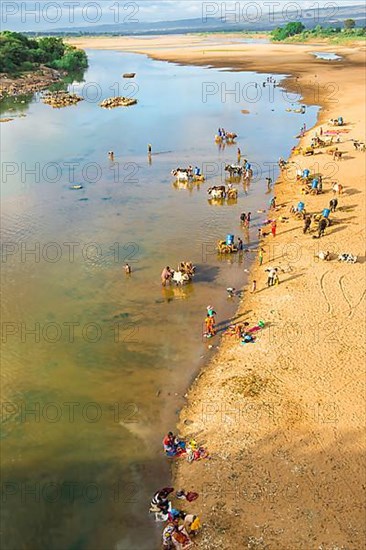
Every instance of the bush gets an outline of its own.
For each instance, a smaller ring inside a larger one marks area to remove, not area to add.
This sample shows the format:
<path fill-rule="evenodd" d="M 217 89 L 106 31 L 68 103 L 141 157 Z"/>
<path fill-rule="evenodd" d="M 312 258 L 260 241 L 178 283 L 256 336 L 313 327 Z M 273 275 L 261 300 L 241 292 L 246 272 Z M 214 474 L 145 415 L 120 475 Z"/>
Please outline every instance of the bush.
<path fill-rule="evenodd" d="M 300 22 L 292 22 L 283 27 L 279 27 L 271 33 L 273 41 L 280 41 L 284 40 L 289 37 L 297 35 L 301 33 L 305 30 L 305 26 Z"/>
<path fill-rule="evenodd" d="M 331 42 L 336 43 L 340 41 L 346 41 L 361 37 L 365 37 L 366 33 L 364 28 L 353 28 L 351 23 L 348 24 L 349 28 L 331 27 L 323 27 L 319 25 L 312 29 L 304 29 L 298 33 L 301 24 L 291 23 L 283 27 L 279 27 L 271 33 L 273 41 L 293 41 L 300 42 L 316 38 L 326 38 L 331 39 Z"/>
<path fill-rule="evenodd" d="M 52 63 L 52 67 L 62 70 L 69 71 L 76 71 L 87 68 L 88 64 L 87 59 L 85 52 L 72 47 L 67 47 L 66 51 L 62 58 L 57 60 Z"/>
<path fill-rule="evenodd" d="M 356 25 L 356 21 L 352 19 L 346 19 L 344 22 L 344 26 L 346 30 L 350 30 L 355 28 Z"/>
<path fill-rule="evenodd" d="M 35 70 L 42 64 L 64 70 L 71 71 L 85 69 L 88 65 L 86 53 L 71 46 L 66 45 L 61 38 L 53 37 L 44 37 L 37 39 L 29 39 L 24 34 L 8 31 L 0 32 L 0 72 L 12 73 Z"/>

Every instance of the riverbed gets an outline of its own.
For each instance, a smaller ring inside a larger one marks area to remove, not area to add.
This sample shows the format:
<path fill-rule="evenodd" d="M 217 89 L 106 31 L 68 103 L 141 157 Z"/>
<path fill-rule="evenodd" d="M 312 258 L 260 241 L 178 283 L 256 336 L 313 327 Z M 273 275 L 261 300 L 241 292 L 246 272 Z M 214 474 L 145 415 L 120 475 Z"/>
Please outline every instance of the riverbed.
<path fill-rule="evenodd" d="M 2 400 L 6 403 L 2 418 L 3 438 L 2 467 L 8 492 L 3 508 L 3 539 L 8 550 L 29 547 L 72 549 L 108 548 L 150 550 L 159 543 L 159 528 L 148 515 L 150 495 L 161 486 L 170 485 L 169 466 L 161 451 L 161 440 L 168 429 L 174 428 L 187 388 L 201 366 L 215 351 L 219 338 L 208 342 L 202 337 L 206 305 L 213 304 L 218 314 L 219 329 L 225 328 L 245 295 L 227 298 L 226 287 L 242 288 L 256 252 L 224 257 L 215 252 L 216 242 L 230 233 L 242 238 L 247 249 L 256 249 L 259 227 L 268 215 L 256 211 L 267 208 L 270 198 L 265 177 L 276 178 L 278 157 L 287 157 L 304 122 L 310 127 L 316 122 L 318 107 L 306 108 L 306 115 L 286 112 L 286 108 L 298 106 L 302 99 L 285 93 L 276 75 L 277 87 L 267 81 L 268 75 L 178 65 L 150 59 L 142 55 L 88 50 L 89 67 L 82 82 L 74 82 L 69 89 L 85 98 L 79 105 L 56 111 L 41 102 L 39 94 L 20 112 L 27 115 L 2 125 L 2 155 L 3 319 Z M 208 202 L 207 187 L 225 183 L 224 164 L 237 161 L 237 146 L 254 167 L 252 184 L 237 183 L 238 201 Z M 183 288 L 162 288 L 159 275 L 164 266 L 176 267 L 181 260 L 192 261 L 198 269 L 193 283 Z M 173 168 L 197 164 L 208 178 L 203 184 L 176 185 L 170 173 Z M 138 105 L 125 109 L 103 110 L 98 102 L 114 94 L 137 98 Z M 219 126 L 238 134 L 237 145 L 220 148 L 213 140 Z M 249 232 L 240 228 L 240 212 L 252 211 L 253 219 Z M 1 116 L 16 116 L 19 108 L 15 104 Z M 122 79 L 122 73 L 137 72 L 135 80 Z M 126 277 L 123 266 L 128 261 L 133 274 Z M 147 155 L 147 144 L 152 143 L 152 158 Z M 107 157 L 114 150 L 114 162 Z"/>

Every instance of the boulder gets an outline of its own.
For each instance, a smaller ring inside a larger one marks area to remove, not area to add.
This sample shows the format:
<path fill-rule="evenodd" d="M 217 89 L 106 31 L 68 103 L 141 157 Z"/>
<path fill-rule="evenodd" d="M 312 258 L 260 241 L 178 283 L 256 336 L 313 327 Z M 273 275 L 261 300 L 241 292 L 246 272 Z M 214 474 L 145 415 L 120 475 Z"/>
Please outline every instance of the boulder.
<path fill-rule="evenodd" d="M 136 99 L 128 98 L 120 96 L 115 96 L 117 97 L 108 98 L 101 102 L 100 105 L 103 108 L 112 109 L 110 108 L 122 107 L 126 107 L 131 106 L 137 104 L 137 100 Z"/>
<path fill-rule="evenodd" d="M 48 92 L 44 94 L 42 99 L 43 103 L 51 106 L 54 108 L 63 108 L 68 106 L 75 105 L 84 99 L 76 94 L 72 94 L 66 91 L 58 91 L 56 92 Z"/>

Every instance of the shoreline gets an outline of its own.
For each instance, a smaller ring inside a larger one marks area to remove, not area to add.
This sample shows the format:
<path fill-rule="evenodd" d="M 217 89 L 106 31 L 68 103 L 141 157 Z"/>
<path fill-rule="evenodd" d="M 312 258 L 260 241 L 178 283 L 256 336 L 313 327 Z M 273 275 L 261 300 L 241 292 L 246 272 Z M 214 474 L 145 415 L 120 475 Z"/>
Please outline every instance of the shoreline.
<path fill-rule="evenodd" d="M 289 217 L 288 221 L 278 224 L 278 236 L 264 239 L 265 263 L 261 269 L 256 262 L 250 269 L 250 280 L 258 280 L 258 291 L 252 295 L 246 290 L 238 310 L 251 325 L 263 319 L 267 325 L 255 344 L 243 346 L 230 336 L 220 338 L 219 348 L 197 376 L 188 393 L 188 402 L 180 414 L 179 433 L 187 438 L 194 437 L 208 448 L 213 458 L 193 464 L 173 463 L 175 487 L 200 492 L 199 501 L 183 507 L 201 516 L 204 526 L 195 548 L 224 549 L 240 548 L 282 550 L 351 550 L 363 547 L 366 541 L 363 525 L 363 501 L 360 489 L 364 482 L 362 427 L 365 423 L 363 393 L 363 338 L 365 211 L 365 153 L 355 151 L 350 137 L 364 141 L 365 108 L 363 104 L 365 77 L 363 73 L 364 48 L 351 52 L 349 48 L 325 45 L 343 54 L 344 60 L 336 65 L 310 58 L 308 44 L 290 54 L 291 45 L 256 47 L 228 48 L 198 52 L 196 44 L 190 49 L 185 43 L 172 50 L 158 44 L 158 50 L 136 52 L 161 60 L 188 65 L 227 67 L 232 64 L 232 71 L 255 70 L 259 72 L 290 75 L 282 83 L 286 89 L 295 91 L 300 84 L 305 104 L 321 106 L 316 127 L 310 130 L 300 144 L 306 145 L 318 127 L 326 128 L 328 119 L 344 116 L 349 133 L 343 134 L 340 149 L 345 152 L 344 160 L 335 163 L 326 153 L 312 157 L 291 156 L 290 161 L 324 174 L 324 194 L 319 196 L 301 195 L 292 175 L 281 174 L 274 187 L 277 203 L 286 205 L 275 215 Z M 321 211 L 333 196 L 331 185 L 336 178 L 345 186 L 345 194 L 339 197 L 339 210 L 331 216 L 334 222 L 324 238 L 317 240 L 302 233 L 302 223 L 289 215 L 289 206 L 303 199 L 310 213 Z M 264 269 L 272 264 L 284 267 L 279 286 L 267 290 Z M 338 252 L 357 254 L 361 261 L 354 265 L 337 263 Z M 322 263 L 315 258 L 320 249 L 333 251 L 334 260 Z"/>
<path fill-rule="evenodd" d="M 324 193 L 319 196 L 300 195 L 301 186 L 282 174 L 275 186 L 277 202 L 286 205 L 280 214 L 291 219 L 278 225 L 278 236 L 264 240 L 265 262 L 263 268 L 252 266 L 250 278 L 258 281 L 258 291 L 245 300 L 238 310 L 251 325 L 263 319 L 267 325 L 255 344 L 243 345 L 227 336 L 213 357 L 197 376 L 188 393 L 188 400 L 180 415 L 179 432 L 185 438 L 195 438 L 209 450 L 212 459 L 193 464 L 173 463 L 172 471 L 175 487 L 199 492 L 200 500 L 183 508 L 202 517 L 204 528 L 194 547 L 227 550 L 234 548 L 285 550 L 354 550 L 365 546 L 363 485 L 365 477 L 363 428 L 365 424 L 363 359 L 365 334 L 363 320 L 365 292 L 364 276 L 365 220 L 365 153 L 355 152 L 351 138 L 365 142 L 364 73 L 365 49 L 324 44 L 323 50 L 331 49 L 344 57 L 338 64 L 314 59 L 310 54 L 318 45 L 287 45 L 225 46 L 218 51 L 208 47 L 190 46 L 184 37 L 174 47 L 166 38 L 144 43 L 134 40 L 108 41 L 107 48 L 142 53 L 156 59 L 182 64 L 219 67 L 276 74 L 289 74 L 284 87 L 295 91 L 300 84 L 304 104 L 321 106 L 317 124 L 301 142 L 306 144 L 320 125 L 325 131 L 327 119 L 344 116 L 349 133 L 341 135 L 344 160 L 336 162 L 326 153 L 312 157 L 291 157 L 291 161 L 324 175 Z M 293 219 L 289 213 L 290 206 L 303 199 L 309 212 L 321 212 L 333 197 L 331 187 L 334 180 L 340 181 L 345 188 L 331 227 L 322 239 L 316 240 L 302 232 L 303 223 Z M 274 263 L 284 268 L 279 286 L 267 289 L 264 269 Z M 361 261 L 354 265 L 337 262 L 337 253 L 356 253 Z M 315 255 L 323 249 L 333 252 L 332 262 L 320 262 Z"/>
<path fill-rule="evenodd" d="M 328 417 L 332 424 L 338 423 L 338 404 L 331 402 L 322 405 L 318 396 L 304 406 L 301 398 L 295 403 L 290 392 L 287 397 L 287 405 L 282 402 L 284 395 L 273 397 L 273 390 L 268 390 L 268 379 L 255 375 L 255 369 L 247 368 L 248 376 L 240 381 L 241 364 L 234 367 L 231 378 L 227 378 L 227 370 L 235 360 L 232 342 L 228 343 L 221 339 L 219 348 L 210 362 L 199 374 L 188 393 L 188 403 L 181 413 L 179 431 L 185 438 L 200 438 L 213 453 L 212 463 L 200 464 L 192 476 L 190 466 L 175 464 L 173 470 L 175 485 L 198 490 L 207 501 L 200 510 L 206 525 L 202 538 L 198 541 L 197 548 L 230 548 L 245 544 L 247 548 L 275 548 L 279 550 L 293 548 L 334 548 L 341 544 L 353 544 L 342 548 L 356 548 L 365 545 L 365 534 L 357 531 L 351 534 L 346 529 L 333 533 L 327 528 L 312 536 L 302 526 L 303 517 L 299 513 L 299 506 L 305 494 L 319 515 L 319 503 L 331 509 L 323 515 L 330 517 L 332 508 L 329 504 L 329 488 L 320 490 L 315 487 L 308 489 L 306 480 L 300 484 L 297 476 L 280 474 L 282 486 L 278 487 L 278 480 L 272 481 L 273 472 L 264 472 L 260 475 L 244 475 L 241 484 L 237 481 L 240 475 L 222 452 L 223 447 L 230 444 L 230 432 L 237 437 L 245 436 L 246 444 L 250 438 L 250 430 L 235 428 L 238 422 L 260 423 L 258 417 L 267 416 L 263 424 L 270 424 L 269 434 L 273 435 L 275 424 L 288 431 L 284 439 L 288 444 L 289 435 L 297 432 L 299 423 L 311 423 L 311 411 L 317 407 L 317 420 Z M 319 95 L 320 109 L 316 126 L 300 141 L 299 146 L 309 145 L 309 136 L 326 123 L 331 105 Z M 247 310 L 257 311 L 257 316 L 250 315 L 246 318 L 253 323 L 263 317 L 256 296 L 246 294 L 245 304 L 238 306 L 238 314 L 243 314 Z M 281 204 L 286 203 L 286 217 L 288 214 L 289 192 L 280 187 L 284 182 L 281 174 L 273 188 Z M 355 503 L 349 498 L 344 515 L 357 518 L 358 528 L 362 527 L 362 497 L 355 508 L 361 513 L 349 513 Z M 261 293 L 264 289 L 263 270 L 254 264 L 251 269 L 250 278 L 261 282 Z M 271 259 L 265 260 L 264 266 L 289 260 L 287 252 L 278 257 L 270 252 Z M 255 444 L 234 445 L 241 462 L 241 453 L 247 454 Z M 283 83 L 286 90 L 296 87 L 298 78 L 291 74 Z M 315 104 L 311 100 L 311 87 L 303 86 L 303 102 L 308 105 Z M 285 519 L 275 512 L 279 504 L 292 510 Z M 304 158 L 291 155 L 288 162 L 300 163 L 303 169 L 308 163 Z M 286 364 L 280 366 L 287 371 L 298 365 L 289 366 L 289 356 L 283 356 L 278 357 Z M 286 279 L 276 290 L 278 302 L 282 297 L 281 287 L 292 278 L 282 274 Z M 357 462 L 358 470 L 356 478 L 362 481 L 362 461 L 359 455 Z M 233 382 L 233 387 L 229 390 L 224 389 L 222 379 Z M 248 522 L 247 509 L 254 503 L 252 516 L 253 522 Z M 327 479 L 326 483 L 334 488 L 334 476 L 330 473 L 331 482 Z M 281 229 L 276 239 L 276 245 L 281 245 Z M 301 228 L 301 223 L 291 220 L 290 225 Z M 271 335 L 266 339 L 267 326 L 262 336 L 271 344 Z M 309 197 L 312 203 L 319 202 L 320 197 Z M 258 439 L 262 442 L 267 430 L 262 431 Z M 267 253 L 268 246 L 268 238 L 262 244 Z M 324 451 L 320 441 L 314 447 Z M 242 520 L 249 528 L 242 531 Z M 353 479 L 352 485 L 357 492 L 357 484 Z M 302 428 L 304 438 L 309 434 Z M 260 455 L 251 459 L 261 461 Z M 340 490 L 339 497 L 344 499 L 344 494 Z M 349 497 L 354 497 L 356 492 L 351 491 Z M 365 139 L 363 133 L 356 138 Z M 220 430 L 227 432 L 219 437 Z M 257 399 L 258 386 L 261 397 Z M 220 472 L 220 479 L 213 470 Z M 240 345 L 235 343 L 235 352 Z M 276 374 L 270 384 L 275 383 Z M 278 307 L 275 300 L 272 307 Z M 207 422 L 213 425 L 207 429 Z M 364 249 L 359 245 L 359 253 Z M 309 538 L 314 540 L 309 546 Z M 297 200 L 302 199 L 298 192 Z M 270 515 L 275 517 L 268 522 Z M 357 331 L 356 321 L 353 328 Z M 333 117 L 338 116 L 334 110 Z M 359 265 L 358 272 L 363 271 Z M 302 469 L 302 465 L 294 468 Z"/>
<path fill-rule="evenodd" d="M 5 99 L 29 95 L 42 91 L 54 84 L 61 82 L 67 73 L 43 66 L 35 71 L 27 72 L 16 78 L 10 74 L 1 73 L 0 78 L 0 101 Z"/>
<path fill-rule="evenodd" d="M 361 306 L 365 295 L 362 283 L 363 264 L 352 266 L 335 263 L 328 264 L 315 263 L 314 256 L 307 249 L 315 243 L 307 237 L 305 266 L 300 265 L 302 260 L 293 262 L 295 275 L 281 275 L 281 285 L 265 291 L 276 293 L 273 304 L 258 297 L 264 290 L 264 276 L 258 265 L 252 266 L 250 277 L 260 281 L 259 292 L 237 309 L 240 314 L 249 309 L 255 311 L 247 318 L 253 323 L 264 317 L 272 331 L 266 328 L 260 341 L 249 348 L 221 339 L 219 349 L 197 376 L 188 393 L 188 402 L 180 414 L 179 433 L 186 438 L 195 437 L 209 449 L 212 459 L 194 464 L 172 463 L 174 486 L 199 491 L 201 498 L 190 509 L 202 517 L 204 529 L 196 544 L 196 548 L 225 549 L 237 548 L 308 549 L 360 548 L 364 545 L 362 501 L 358 494 L 363 477 L 361 439 L 350 442 L 348 416 L 354 424 L 353 439 L 359 436 L 364 420 L 355 421 L 363 411 L 362 388 L 362 367 L 356 367 L 358 356 L 362 357 L 363 349 L 354 335 L 359 331 Z M 331 117 L 348 116 L 349 104 L 345 100 L 334 109 L 326 94 L 317 88 L 317 101 L 313 100 L 314 86 L 306 82 L 307 73 L 299 75 L 300 69 L 284 71 L 282 65 L 277 72 L 290 74 L 283 85 L 290 90 L 302 84 L 303 102 L 308 105 L 321 105 L 317 124 L 299 144 L 307 144 L 310 136 Z M 337 382 L 344 382 L 345 374 L 332 348 L 344 356 L 338 342 L 333 340 L 332 325 L 344 335 L 345 329 L 353 335 L 353 353 L 346 358 L 358 372 L 345 385 L 354 397 L 353 406 L 346 406 L 338 388 L 317 357 L 323 348 L 340 372 Z M 339 300 L 347 302 L 341 281 L 356 270 L 359 292 L 350 316 L 334 315 L 334 308 L 324 292 L 324 282 L 330 266 L 335 269 L 343 297 L 336 296 L 334 301 L 342 310 Z M 267 307 L 278 307 L 284 299 L 290 298 L 285 291 L 291 288 L 290 281 L 309 269 L 316 272 L 313 288 L 298 286 L 292 290 L 303 303 L 304 294 L 310 298 L 310 312 L 304 312 L 306 323 L 296 321 L 297 306 L 287 307 L 285 317 L 276 311 L 264 316 Z M 358 165 L 351 178 L 348 173 L 349 160 L 339 166 L 341 179 L 349 178 L 358 193 L 365 191 L 360 184 L 364 170 L 362 153 L 357 153 Z M 281 176 L 276 182 L 275 191 L 280 203 L 287 202 L 286 215 L 292 199 L 299 201 L 299 189 L 284 189 Z M 320 211 L 331 199 L 329 178 L 325 178 L 325 197 L 305 197 L 312 211 Z M 274 358 L 280 370 L 263 367 L 262 357 L 278 338 L 277 324 L 281 341 Z M 363 253 L 362 231 L 343 239 L 351 253 Z M 289 335 L 283 343 L 285 318 L 290 316 L 293 325 L 301 331 L 301 339 L 292 341 Z M 350 136 L 364 141 L 363 124 L 365 118 L 362 103 L 356 114 L 361 117 L 352 129 Z M 298 390 L 300 366 L 293 358 L 296 347 L 305 355 L 300 360 L 308 370 L 308 380 L 301 380 L 302 392 Z M 288 251 L 279 257 L 268 239 L 264 246 L 275 263 L 292 262 Z M 168 60 L 176 63 L 206 65 L 203 61 L 169 53 Z M 296 246 L 296 241 L 285 237 L 280 226 L 275 245 Z M 226 58 L 219 61 L 210 59 L 212 67 L 233 65 L 233 70 L 244 69 Z M 317 72 L 338 70 L 334 66 L 314 61 L 310 65 L 317 66 Z M 301 242 L 302 224 L 292 220 L 285 225 L 298 232 Z M 352 207 L 352 194 L 340 199 L 345 212 Z M 318 157 L 321 173 L 331 158 L 324 154 Z M 290 161 L 300 161 L 303 168 L 314 159 L 291 156 Z M 326 299 L 319 312 L 311 296 L 317 290 L 317 300 Z M 257 72 L 274 72 L 265 61 Z M 319 319 L 318 327 L 305 330 L 314 317 Z M 143 52 L 156 59 L 164 59 L 163 51 L 159 55 Z M 354 452 L 351 471 L 347 459 L 350 452 Z M 322 322 L 329 323 L 330 314 L 331 327 L 321 331 Z M 320 244 L 326 247 L 331 239 L 327 236 Z M 358 84 L 364 85 L 364 76 L 359 74 Z M 321 381 L 317 386 L 311 385 L 318 375 Z M 309 346 L 316 348 L 308 360 Z M 359 216 L 359 221 L 365 221 L 364 209 Z M 352 153 L 352 143 L 347 142 L 347 150 Z M 272 262 L 267 256 L 264 267 Z M 236 354 L 241 354 L 243 358 L 238 361 Z M 357 207 L 365 202 L 359 199 Z"/>

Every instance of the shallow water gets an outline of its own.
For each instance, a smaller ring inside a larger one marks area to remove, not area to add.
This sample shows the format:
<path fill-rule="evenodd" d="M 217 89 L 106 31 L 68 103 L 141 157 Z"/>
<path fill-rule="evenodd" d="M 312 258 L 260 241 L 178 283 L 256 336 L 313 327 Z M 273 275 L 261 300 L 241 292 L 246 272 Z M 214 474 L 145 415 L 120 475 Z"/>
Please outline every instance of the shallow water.
<path fill-rule="evenodd" d="M 332 52 L 312 52 L 312 56 L 313 55 L 318 59 L 320 59 L 330 61 L 339 61 L 343 59 L 341 55 L 340 57 L 339 55 Z"/>
<path fill-rule="evenodd" d="M 161 438 L 175 423 L 187 387 L 197 372 L 200 362 L 212 354 L 202 336 L 202 324 L 207 304 L 215 305 L 222 328 L 235 311 L 239 300 L 227 301 L 225 287 L 241 287 L 254 253 L 230 258 L 218 257 L 214 250 L 216 241 L 230 233 L 241 235 L 248 247 L 255 248 L 258 226 L 267 215 L 254 213 L 269 203 L 265 180 L 279 156 L 287 156 L 304 121 L 310 128 L 315 122 L 318 108 L 310 107 L 305 115 L 284 112 L 297 98 L 284 98 L 282 88 L 261 87 L 267 75 L 178 66 L 132 54 L 89 51 L 90 65 L 83 82 L 71 87 L 88 99 L 74 107 L 56 111 L 35 99 L 24 112 L 27 116 L 2 125 L 2 238 L 5 245 L 2 267 L 3 310 L 2 401 L 6 403 L 2 418 L 2 464 L 6 495 L 2 508 L 3 548 L 94 549 L 108 548 L 149 550 L 159 541 L 159 529 L 148 516 L 149 497 L 159 486 L 169 484 L 169 467 L 161 452 Z M 222 164 L 236 161 L 236 145 L 220 150 L 213 139 L 219 125 L 239 134 L 238 143 L 244 155 L 263 170 L 247 188 L 240 183 L 238 203 L 210 204 L 207 199 L 207 187 L 224 181 Z M 191 260 L 198 266 L 195 283 L 184 288 L 161 289 L 160 272 L 165 265 L 176 266 L 180 260 Z M 173 185 L 170 169 L 191 163 L 201 165 L 209 180 L 201 185 Z M 139 105 L 127 109 L 102 110 L 97 102 L 117 92 L 123 95 L 136 95 Z M 254 212 L 251 231 L 243 232 L 238 222 L 241 211 Z M 132 71 L 138 74 L 134 81 L 123 80 L 121 74 Z M 123 266 L 127 260 L 133 267 L 132 277 L 125 276 Z M 151 164 L 146 155 L 148 142 L 154 146 Z M 115 163 L 106 157 L 109 150 L 115 151 Z M 82 190 L 69 189 L 74 184 L 82 183 Z M 212 93 L 203 99 L 202 87 Z M 240 99 L 229 92 L 239 88 Z M 19 114 L 15 111 L 5 111 L 2 116 Z"/>

